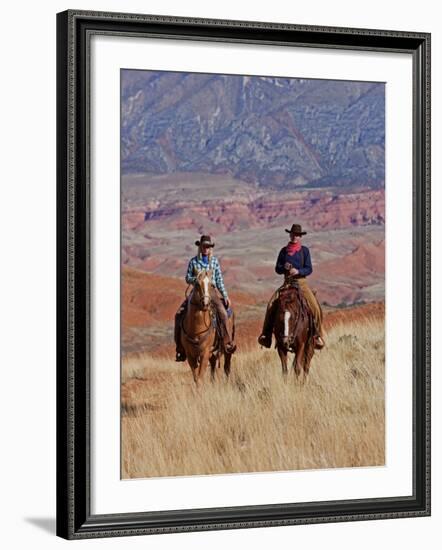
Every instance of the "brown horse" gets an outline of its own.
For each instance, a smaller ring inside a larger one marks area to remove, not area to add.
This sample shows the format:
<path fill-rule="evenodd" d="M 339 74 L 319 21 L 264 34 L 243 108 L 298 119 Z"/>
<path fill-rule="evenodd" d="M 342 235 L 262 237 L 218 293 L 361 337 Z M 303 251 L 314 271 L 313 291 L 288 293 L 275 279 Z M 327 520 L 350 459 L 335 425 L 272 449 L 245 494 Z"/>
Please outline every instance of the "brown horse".
<path fill-rule="evenodd" d="M 313 315 L 304 296 L 295 279 L 284 284 L 279 290 L 279 295 L 277 302 L 273 332 L 275 336 L 277 349 L 281 362 L 283 375 L 287 376 L 288 372 L 287 361 L 288 352 L 295 353 L 292 364 L 297 380 L 302 373 L 302 381 L 304 381 L 309 371 L 310 365 L 314 352 L 314 320 Z"/>
<path fill-rule="evenodd" d="M 211 292 L 217 292 L 211 285 L 212 275 L 212 270 L 200 270 L 197 274 L 195 283 L 188 301 L 188 306 L 183 321 L 181 333 L 181 342 L 184 348 L 188 362 L 191 368 L 194 380 L 197 386 L 201 384 L 209 362 L 211 367 L 211 380 L 215 380 L 219 369 L 221 356 L 224 356 L 224 370 L 226 377 L 230 375 L 231 354 L 226 353 L 222 345 L 222 340 L 218 335 L 216 329 L 215 313 L 211 298 Z M 229 328 L 234 334 L 234 321 L 233 316 L 228 321 L 232 324 Z"/>

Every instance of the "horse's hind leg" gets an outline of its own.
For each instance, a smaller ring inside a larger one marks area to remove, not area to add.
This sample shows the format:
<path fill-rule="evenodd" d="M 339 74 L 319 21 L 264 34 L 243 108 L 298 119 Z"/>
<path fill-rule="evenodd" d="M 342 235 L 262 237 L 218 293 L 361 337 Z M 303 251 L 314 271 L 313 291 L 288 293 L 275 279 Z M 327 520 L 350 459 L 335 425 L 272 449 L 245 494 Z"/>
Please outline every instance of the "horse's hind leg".
<path fill-rule="evenodd" d="M 286 378 L 288 373 L 287 362 L 287 356 L 288 352 L 287 352 L 286 348 L 278 344 L 277 346 L 277 350 L 281 361 L 282 371 L 284 378 Z"/>
<path fill-rule="evenodd" d="M 219 356 L 218 352 L 215 351 L 210 355 L 209 360 L 210 365 L 211 369 L 211 380 L 214 381 L 216 376 L 216 371 L 218 366 Z"/>
<path fill-rule="evenodd" d="M 224 356 L 224 371 L 227 378 L 229 377 L 231 368 L 231 364 L 232 354 L 229 354 L 225 353 Z"/>
<path fill-rule="evenodd" d="M 211 381 L 214 382 L 217 380 L 220 381 L 221 377 L 220 368 L 221 355 L 220 351 L 216 352 L 210 356 L 209 360 L 211 368 Z"/>

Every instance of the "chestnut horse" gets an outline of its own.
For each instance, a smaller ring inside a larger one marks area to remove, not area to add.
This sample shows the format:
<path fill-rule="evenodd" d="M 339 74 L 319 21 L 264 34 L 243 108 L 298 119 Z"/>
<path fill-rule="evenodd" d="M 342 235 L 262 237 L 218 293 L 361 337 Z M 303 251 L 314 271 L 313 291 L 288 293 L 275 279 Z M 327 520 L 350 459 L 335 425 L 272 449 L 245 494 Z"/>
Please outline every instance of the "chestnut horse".
<path fill-rule="evenodd" d="M 211 288 L 212 270 L 199 270 L 193 288 L 187 302 L 187 309 L 183 320 L 181 334 L 181 342 L 184 348 L 188 362 L 191 368 L 194 380 L 197 386 L 201 384 L 209 362 L 211 367 L 211 380 L 215 380 L 220 364 L 221 356 L 224 356 L 224 371 L 227 378 L 230 373 L 231 355 L 224 350 L 222 343 L 222 339 L 218 336 L 216 328 L 216 313 L 211 298 L 211 293 L 217 290 Z M 229 319 L 230 329 L 234 335 L 234 320 L 233 316 Z"/>
<path fill-rule="evenodd" d="M 295 278 L 294 280 L 288 280 L 279 290 L 279 296 L 277 300 L 274 325 L 273 331 L 276 339 L 276 346 L 281 362 L 283 375 L 287 377 L 288 371 L 287 363 L 288 357 L 288 352 L 294 353 L 293 363 L 292 364 L 297 380 L 302 373 L 302 381 L 305 381 L 309 371 L 310 365 L 314 352 L 314 343 L 313 339 L 314 331 L 314 318 L 310 308 Z"/>

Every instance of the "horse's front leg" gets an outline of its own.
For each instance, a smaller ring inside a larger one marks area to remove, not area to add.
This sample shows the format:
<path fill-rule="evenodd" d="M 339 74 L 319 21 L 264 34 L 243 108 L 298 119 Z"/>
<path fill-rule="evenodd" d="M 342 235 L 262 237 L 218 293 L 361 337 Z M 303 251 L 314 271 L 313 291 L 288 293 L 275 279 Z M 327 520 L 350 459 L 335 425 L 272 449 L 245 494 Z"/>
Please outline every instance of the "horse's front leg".
<path fill-rule="evenodd" d="M 195 384 L 198 386 L 198 359 L 191 353 L 187 350 L 186 349 L 187 360 L 190 366 Z"/>
<path fill-rule="evenodd" d="M 302 377 L 300 381 L 304 384 L 306 373 L 304 367 L 305 343 L 302 341 L 298 341 L 296 347 L 296 351 L 295 356 L 293 360 L 293 365 L 296 377 L 297 381 Z"/>
<path fill-rule="evenodd" d="M 210 357 L 210 346 L 203 351 L 201 353 L 199 357 L 199 363 L 197 371 L 197 375 L 198 377 L 199 383 L 203 383 L 204 376 L 208 366 Z"/>
<path fill-rule="evenodd" d="M 277 350 L 281 361 L 282 371 L 283 375 L 286 380 L 288 372 L 287 363 L 287 358 L 288 352 L 285 345 L 278 342 L 277 345 Z"/>
<path fill-rule="evenodd" d="M 304 367 L 303 365 L 305 377 L 309 374 L 309 371 L 311 363 L 314 353 L 314 346 L 312 342 L 310 341 L 309 343 L 305 345 L 304 356 L 304 361 L 303 359 Z"/>

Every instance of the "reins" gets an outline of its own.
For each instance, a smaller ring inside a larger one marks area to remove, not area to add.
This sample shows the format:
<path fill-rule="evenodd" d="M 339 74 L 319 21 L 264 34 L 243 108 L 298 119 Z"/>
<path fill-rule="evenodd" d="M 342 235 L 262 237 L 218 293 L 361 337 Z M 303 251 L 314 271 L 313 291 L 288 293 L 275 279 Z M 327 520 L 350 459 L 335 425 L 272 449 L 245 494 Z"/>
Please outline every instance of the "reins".
<path fill-rule="evenodd" d="M 308 304 L 296 279 L 292 278 L 292 279 L 289 278 L 277 289 L 278 293 L 278 300 L 283 309 L 289 308 L 296 318 L 293 328 L 290 332 L 289 339 L 290 345 L 292 346 L 297 333 L 299 324 L 302 320 L 307 319 L 309 324 L 309 333 L 312 334 L 313 330 L 313 316 Z M 297 307 L 295 307 L 295 301 L 287 298 L 282 298 L 281 295 L 284 291 L 296 293 L 296 301 Z"/>
<path fill-rule="evenodd" d="M 210 300 L 209 305 L 209 313 L 211 321 L 206 329 L 198 333 L 193 337 L 189 335 L 186 331 L 184 327 L 184 318 L 182 319 L 181 324 L 181 328 L 184 335 L 187 340 L 195 347 L 201 344 L 206 340 L 210 333 L 210 330 L 212 326 L 213 306 Z M 188 303 L 191 305 L 198 307 L 200 304 L 192 301 L 194 292 L 193 293 L 194 289 L 193 285 L 189 285 L 186 289 L 185 294 L 186 299 L 190 298 L 189 297 L 188 290 L 192 287 L 191 297 Z"/>

